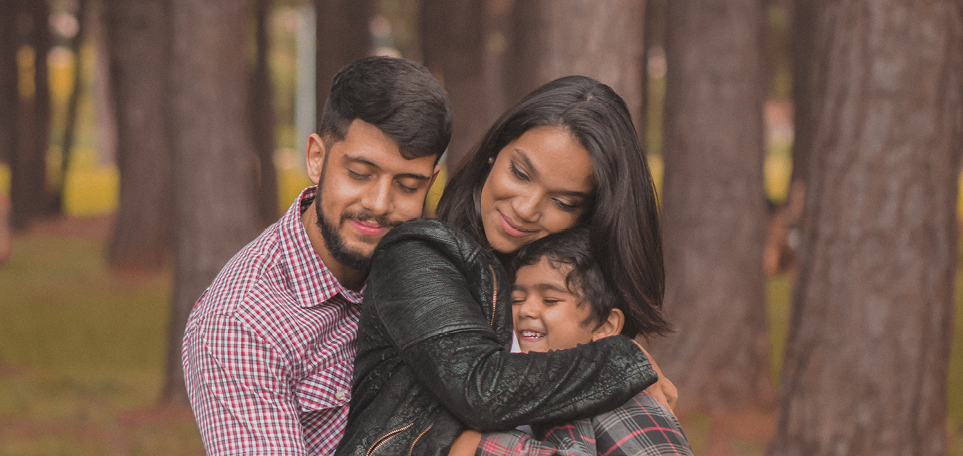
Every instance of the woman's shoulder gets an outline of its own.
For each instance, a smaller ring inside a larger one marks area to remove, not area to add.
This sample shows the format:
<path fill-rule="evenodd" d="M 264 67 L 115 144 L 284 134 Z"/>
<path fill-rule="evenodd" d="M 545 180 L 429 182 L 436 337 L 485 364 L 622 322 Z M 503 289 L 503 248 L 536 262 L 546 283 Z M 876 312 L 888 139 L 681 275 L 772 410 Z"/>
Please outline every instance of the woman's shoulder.
<path fill-rule="evenodd" d="M 377 247 L 376 254 L 401 245 L 421 244 L 428 248 L 448 254 L 462 257 L 482 249 L 481 245 L 469 235 L 462 230 L 435 218 L 422 217 L 405 222 L 390 230 L 383 238 Z"/>

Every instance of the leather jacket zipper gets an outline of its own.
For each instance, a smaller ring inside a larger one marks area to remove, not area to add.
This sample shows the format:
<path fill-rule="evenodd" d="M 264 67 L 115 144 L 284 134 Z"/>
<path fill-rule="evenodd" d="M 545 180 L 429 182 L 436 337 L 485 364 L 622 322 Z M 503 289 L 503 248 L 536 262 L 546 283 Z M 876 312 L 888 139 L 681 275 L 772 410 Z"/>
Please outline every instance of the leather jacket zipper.
<path fill-rule="evenodd" d="M 401 432 L 406 430 L 414 425 L 414 421 L 405 426 L 395 430 L 389 432 L 377 440 L 368 451 L 365 456 L 370 456 L 383 444 L 392 437 Z"/>
<path fill-rule="evenodd" d="M 497 301 L 498 292 L 497 277 L 493 268 L 490 264 L 489 268 L 492 274 L 493 282 L 493 287 L 492 308 L 490 320 L 490 326 L 494 327 L 493 326 Z"/>
<path fill-rule="evenodd" d="M 418 441 L 423 436 L 432 428 L 434 423 L 430 424 L 425 430 L 421 432 L 411 445 L 408 455 L 411 456 L 413 455 L 413 451 L 414 447 Z"/>

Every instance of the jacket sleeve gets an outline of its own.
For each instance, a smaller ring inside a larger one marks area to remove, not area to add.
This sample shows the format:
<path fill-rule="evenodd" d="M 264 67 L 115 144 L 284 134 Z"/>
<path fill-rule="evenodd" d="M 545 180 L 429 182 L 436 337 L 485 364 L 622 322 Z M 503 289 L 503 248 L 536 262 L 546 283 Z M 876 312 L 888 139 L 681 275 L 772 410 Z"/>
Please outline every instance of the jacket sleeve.
<path fill-rule="evenodd" d="M 562 421 L 589 416 L 615 408 L 657 379 L 643 352 L 628 338 L 621 336 L 611 337 L 573 349 L 531 354 L 513 354 L 499 342 L 480 306 L 492 304 L 478 302 L 462 269 L 458 267 L 459 259 L 421 240 L 393 243 L 375 256 L 364 303 L 372 306 L 403 362 L 411 368 L 421 384 L 466 425 L 479 430 L 509 429 L 518 425 Z"/>

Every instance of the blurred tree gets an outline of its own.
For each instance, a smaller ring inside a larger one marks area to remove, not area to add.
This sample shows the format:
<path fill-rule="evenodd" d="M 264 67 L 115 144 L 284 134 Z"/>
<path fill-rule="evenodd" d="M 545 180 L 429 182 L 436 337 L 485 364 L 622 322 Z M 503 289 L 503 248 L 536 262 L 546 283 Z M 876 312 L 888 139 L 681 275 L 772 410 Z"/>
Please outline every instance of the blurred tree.
<path fill-rule="evenodd" d="M 766 87 L 764 64 L 764 9 L 758 0 L 674 0 L 667 2 L 665 46 L 667 64 L 664 133 L 664 172 L 663 211 L 666 272 L 665 312 L 681 333 L 657 343 L 657 357 L 666 373 L 684 393 L 681 400 L 714 411 L 772 407 L 775 398 L 769 379 L 763 261 L 766 203 L 763 185 L 764 138 L 763 105 Z"/>
<path fill-rule="evenodd" d="M 514 47 L 509 68 L 510 77 L 508 82 L 509 98 L 513 102 L 539 86 L 556 78 L 572 74 L 586 75 L 609 85 L 626 101 L 638 128 L 641 117 L 643 54 L 644 0 L 614 0 L 603 2 L 592 2 L 581 0 L 527 0 L 515 2 L 513 33 Z"/>
<path fill-rule="evenodd" d="M 106 30 L 112 90 L 116 105 L 115 113 L 118 127 L 118 148 L 117 161 L 120 177 L 119 201 L 113 235 L 109 249 L 110 266 L 126 269 L 157 269 L 162 267 L 172 248 L 172 214 L 171 151 L 166 112 L 168 93 L 166 79 L 169 66 L 170 14 L 167 0 L 106 0 Z"/>
<path fill-rule="evenodd" d="M 824 74 L 824 70 L 815 68 L 826 63 L 825 56 L 814 55 L 815 23 L 816 4 L 812 1 L 796 0 L 790 3 L 791 25 L 790 52 L 792 71 L 794 111 L 794 139 L 792 149 L 792 160 L 793 164 L 791 182 L 805 185 L 808 166 L 807 162 L 812 150 L 814 138 L 813 131 L 815 120 L 812 105 L 818 94 L 818 90 L 823 82 L 812 79 Z"/>
<path fill-rule="evenodd" d="M 314 0 L 317 19 L 316 75 L 317 87 L 316 93 L 317 105 L 317 119 L 320 120 L 324 105 L 327 99 L 333 77 L 344 66 L 354 61 L 369 55 L 372 47 L 372 42 L 369 24 L 377 9 L 374 0 Z"/>
<path fill-rule="evenodd" d="M 67 174 L 70 166 L 76 131 L 80 94 L 82 90 L 82 77 L 83 71 L 80 49 L 85 35 L 84 18 L 87 11 L 88 0 L 77 0 L 77 7 L 75 12 L 78 26 L 74 35 L 69 41 L 68 46 L 74 57 L 73 78 L 71 93 L 68 99 L 64 129 L 61 141 L 61 154 L 60 177 L 54 204 L 58 213 L 64 213 L 64 203 L 67 184 Z"/>
<path fill-rule="evenodd" d="M 17 31 L 17 6 L 18 0 L 0 0 L 0 106 L 15 107 L 19 104 L 17 53 L 19 41 Z M 17 109 L 6 108 L 8 109 L 0 109 L 0 163 L 10 163 L 17 146 Z"/>
<path fill-rule="evenodd" d="M 11 159 L 11 217 L 14 228 L 24 229 L 29 222 L 39 216 L 51 213 L 53 199 L 47 185 L 46 170 L 46 155 L 49 144 L 51 111 L 47 57 L 51 40 L 48 24 L 50 13 L 49 4 L 44 0 L 18 0 L 17 26 L 19 33 L 17 58 L 19 70 L 18 84 L 19 98 L 17 119 L 18 123 L 17 146 Z"/>
<path fill-rule="evenodd" d="M 257 214 L 254 193 L 255 159 L 250 137 L 248 45 L 251 10 L 249 1 L 225 0 L 171 0 L 170 99 L 170 125 L 172 134 L 175 254 L 175 270 L 168 344 L 167 375 L 163 396 L 167 401 L 187 403 L 181 360 L 181 345 L 187 318 L 194 303 L 228 260 L 257 234 Z"/>
<path fill-rule="evenodd" d="M 480 140 L 488 125 L 486 107 L 489 97 L 486 92 L 485 69 L 485 0 L 423 0 L 420 20 L 422 49 L 425 65 L 444 85 L 449 95 L 455 117 L 453 135 L 448 149 L 447 162 L 451 171 L 467 156 L 474 143 Z"/>
<path fill-rule="evenodd" d="M 255 193 L 258 219 L 261 227 L 265 227 L 276 222 L 279 216 L 278 203 L 277 175 L 274 163 L 275 141 L 274 127 L 275 115 L 269 61 L 270 39 L 269 22 L 273 0 L 254 0 L 254 6 L 256 59 L 252 73 L 251 93 L 252 137 L 257 160 L 257 175 Z"/>
<path fill-rule="evenodd" d="M 812 88 L 812 131 L 801 255 L 783 373 L 779 422 L 772 455 L 946 455 L 946 383 L 951 342 L 954 270 L 957 259 L 956 203 L 960 145 L 963 141 L 963 15 L 959 0 L 932 0 L 910 4 L 894 0 L 862 0 L 846 2 L 822 1 L 814 4 L 812 54 L 825 61 L 809 67 Z"/>

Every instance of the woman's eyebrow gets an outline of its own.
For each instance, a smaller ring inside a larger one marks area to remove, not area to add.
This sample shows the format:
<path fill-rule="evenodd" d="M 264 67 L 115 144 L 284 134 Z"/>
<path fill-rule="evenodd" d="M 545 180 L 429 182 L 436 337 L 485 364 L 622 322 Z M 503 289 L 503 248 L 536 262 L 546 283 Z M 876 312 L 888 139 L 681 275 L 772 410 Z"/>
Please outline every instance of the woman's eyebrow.
<path fill-rule="evenodd" d="M 530 173 L 534 175 L 538 175 L 538 171 L 528 156 L 523 150 L 516 147 L 515 149 L 516 153 L 525 164 L 527 167 Z"/>
<path fill-rule="evenodd" d="M 532 177 L 538 176 L 538 170 L 528 156 L 523 150 L 516 147 L 514 150 L 519 157 L 525 164 L 529 173 L 532 174 Z M 592 193 L 568 190 L 561 190 L 559 193 L 570 196 L 586 199 L 592 197 Z"/>

